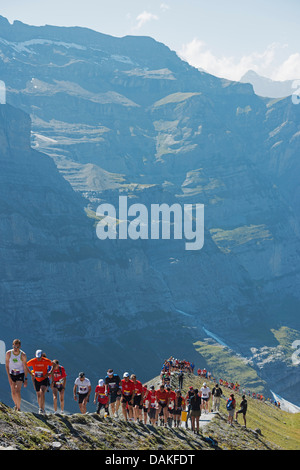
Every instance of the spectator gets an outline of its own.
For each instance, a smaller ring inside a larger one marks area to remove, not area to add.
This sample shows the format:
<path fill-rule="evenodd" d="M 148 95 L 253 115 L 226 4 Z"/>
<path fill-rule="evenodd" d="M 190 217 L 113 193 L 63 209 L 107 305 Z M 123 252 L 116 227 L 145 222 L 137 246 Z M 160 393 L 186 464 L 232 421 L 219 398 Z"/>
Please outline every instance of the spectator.
<path fill-rule="evenodd" d="M 243 395 L 242 398 L 242 402 L 240 404 L 240 408 L 236 413 L 236 421 L 239 413 L 240 415 L 240 412 L 243 416 L 243 419 L 245 427 L 246 427 L 246 419 L 247 405 L 247 401 L 245 395 Z"/>
<path fill-rule="evenodd" d="M 236 402 L 234 398 L 234 394 L 231 394 L 229 398 L 227 400 L 226 406 L 228 413 L 228 424 L 232 425 L 232 423 L 234 415 L 234 411 L 236 407 Z"/>
<path fill-rule="evenodd" d="M 213 402 L 213 410 L 214 412 L 218 412 L 220 408 L 220 399 L 222 395 L 222 390 L 219 386 L 217 382 L 215 386 L 212 390 Z"/>

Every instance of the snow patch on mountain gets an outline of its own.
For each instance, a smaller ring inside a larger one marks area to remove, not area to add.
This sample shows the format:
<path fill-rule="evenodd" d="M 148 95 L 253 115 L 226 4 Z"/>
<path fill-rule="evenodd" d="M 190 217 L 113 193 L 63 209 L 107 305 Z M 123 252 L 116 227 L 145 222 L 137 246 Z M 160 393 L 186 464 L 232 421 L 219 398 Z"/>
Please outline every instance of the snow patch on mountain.
<path fill-rule="evenodd" d="M 30 47 L 40 45 L 45 45 L 62 46 L 69 49 L 74 48 L 80 50 L 86 50 L 86 47 L 74 43 L 70 43 L 59 41 L 54 41 L 46 39 L 34 39 L 22 42 L 11 42 L 4 39 L 0 37 L 0 43 L 4 44 L 12 48 L 19 53 L 31 53 L 29 54 L 35 53 Z"/>

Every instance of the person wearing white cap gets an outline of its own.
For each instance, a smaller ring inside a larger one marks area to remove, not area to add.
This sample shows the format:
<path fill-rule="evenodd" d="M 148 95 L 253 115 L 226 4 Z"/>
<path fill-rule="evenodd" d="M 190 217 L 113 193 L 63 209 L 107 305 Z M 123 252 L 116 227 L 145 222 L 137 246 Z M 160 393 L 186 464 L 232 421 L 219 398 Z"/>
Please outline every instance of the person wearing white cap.
<path fill-rule="evenodd" d="M 133 421 L 133 403 L 135 392 L 135 385 L 133 381 L 129 378 L 130 376 L 128 372 L 123 373 L 123 378 L 121 381 L 121 388 L 122 400 L 121 398 L 122 405 L 122 409 L 124 418 L 127 422 L 127 411 L 128 409 L 129 420 Z"/>
<path fill-rule="evenodd" d="M 95 389 L 94 403 L 95 405 L 97 401 L 97 414 L 100 414 L 101 409 L 104 408 L 104 417 L 108 416 L 109 412 L 109 398 L 106 392 L 106 390 L 105 383 L 103 379 L 98 380 L 98 384 Z"/>
<path fill-rule="evenodd" d="M 45 411 L 45 393 L 48 387 L 49 383 L 49 376 L 52 371 L 53 362 L 45 356 L 42 350 L 37 350 L 34 358 L 33 358 L 26 363 L 28 368 L 32 367 L 32 371 L 29 370 L 34 379 L 33 383 L 36 391 L 37 399 L 39 407 L 39 413 L 44 415 Z"/>

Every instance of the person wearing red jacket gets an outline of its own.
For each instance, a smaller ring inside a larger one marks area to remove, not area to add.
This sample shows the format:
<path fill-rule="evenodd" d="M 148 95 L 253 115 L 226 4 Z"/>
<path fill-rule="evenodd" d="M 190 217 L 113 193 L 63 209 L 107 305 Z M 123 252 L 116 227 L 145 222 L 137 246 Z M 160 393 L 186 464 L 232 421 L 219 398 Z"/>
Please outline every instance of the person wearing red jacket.
<path fill-rule="evenodd" d="M 157 406 L 156 417 L 156 421 L 158 421 L 158 417 L 160 414 L 162 410 L 163 413 L 164 421 L 164 425 L 167 426 L 168 411 L 169 397 L 169 392 L 165 389 L 163 385 L 161 385 L 159 389 L 156 392 L 156 399 L 158 407 Z"/>

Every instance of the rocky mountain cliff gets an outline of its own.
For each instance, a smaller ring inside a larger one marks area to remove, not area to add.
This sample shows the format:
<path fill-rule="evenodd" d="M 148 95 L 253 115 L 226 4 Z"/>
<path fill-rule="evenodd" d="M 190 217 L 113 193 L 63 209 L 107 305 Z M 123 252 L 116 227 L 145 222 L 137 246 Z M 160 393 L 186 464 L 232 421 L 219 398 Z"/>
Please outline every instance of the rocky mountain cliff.
<path fill-rule="evenodd" d="M 8 342 L 18 334 L 26 339 L 29 351 L 35 351 L 36 337 L 51 356 L 60 355 L 73 374 L 87 367 L 95 379 L 111 365 L 121 370 L 132 369 L 147 379 L 170 353 L 209 365 L 209 358 L 198 355 L 193 344 L 206 338 L 208 330 L 221 338 L 231 349 L 251 363 L 258 376 L 258 384 L 264 391 L 274 388 L 292 402 L 299 404 L 298 368 L 291 360 L 291 344 L 299 335 L 299 135 L 299 108 L 289 98 L 272 101 L 255 96 L 251 85 L 222 80 L 190 67 L 165 46 L 149 38 L 135 37 L 115 38 L 82 28 L 32 27 L 16 21 L 13 25 L 0 17 L 0 77 L 6 84 L 8 105 L 0 106 L 1 162 L 1 266 L 0 277 L 1 321 L 5 326 L 3 337 Z M 201 251 L 186 252 L 183 240 L 97 240 L 95 211 L 100 202 L 117 203 L 120 194 L 149 206 L 153 203 L 201 203 L 205 205 L 205 243 Z M 278 331 L 285 326 L 289 342 L 281 355 L 273 353 L 281 347 Z M 281 376 L 280 384 L 276 373 L 279 369 Z"/>

